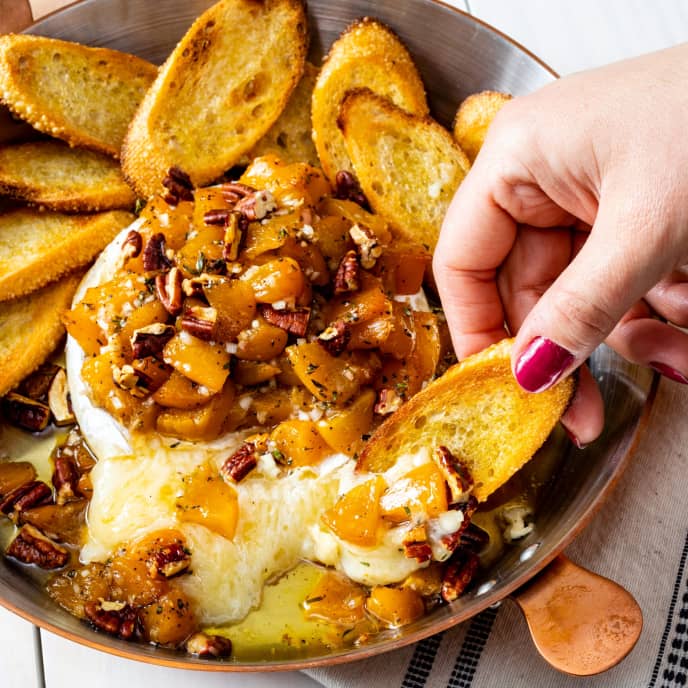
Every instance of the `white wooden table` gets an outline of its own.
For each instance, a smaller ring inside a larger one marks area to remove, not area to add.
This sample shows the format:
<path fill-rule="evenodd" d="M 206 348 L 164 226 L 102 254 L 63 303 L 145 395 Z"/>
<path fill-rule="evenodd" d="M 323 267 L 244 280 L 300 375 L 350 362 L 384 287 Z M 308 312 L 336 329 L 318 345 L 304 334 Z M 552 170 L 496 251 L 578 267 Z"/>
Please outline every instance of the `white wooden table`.
<path fill-rule="evenodd" d="M 562 75 L 608 62 L 688 41 L 688 1 L 678 0 L 538 0 L 448 0 L 452 4 L 470 12 L 512 36 L 538 55 Z M 190 683 L 199 688 L 225 687 L 268 688 L 305 688 L 318 685 L 311 679 L 297 672 L 278 674 L 211 675 L 179 671 L 132 662 L 89 650 L 44 631 L 39 631 L 26 622 L 0 608 L 0 685 L 4 688 L 68 688 L 93 685 L 99 688 L 146 687 L 185 688 Z M 37 18 L 66 2 L 58 0 L 32 0 L 33 14 Z M 0 0 L 0 11 L 14 1 Z"/>

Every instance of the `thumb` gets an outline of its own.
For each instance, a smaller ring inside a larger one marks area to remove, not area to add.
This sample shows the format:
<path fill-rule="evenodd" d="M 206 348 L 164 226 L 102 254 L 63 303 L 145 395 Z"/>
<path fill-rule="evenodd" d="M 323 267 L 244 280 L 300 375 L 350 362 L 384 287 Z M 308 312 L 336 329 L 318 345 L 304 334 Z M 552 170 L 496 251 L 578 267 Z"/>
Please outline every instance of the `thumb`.
<path fill-rule="evenodd" d="M 600 206 L 596 220 L 590 235 L 578 254 L 539 300 L 525 319 L 516 338 L 512 354 L 513 373 L 521 387 L 530 392 L 543 391 L 580 365 L 607 336 L 626 311 L 648 291 L 671 266 L 661 264 L 668 261 L 671 252 L 654 250 L 648 244 L 647 235 L 657 235 L 652 232 L 643 232 L 643 242 L 635 241 L 642 235 L 632 227 L 640 221 L 638 217 L 629 220 Z"/>

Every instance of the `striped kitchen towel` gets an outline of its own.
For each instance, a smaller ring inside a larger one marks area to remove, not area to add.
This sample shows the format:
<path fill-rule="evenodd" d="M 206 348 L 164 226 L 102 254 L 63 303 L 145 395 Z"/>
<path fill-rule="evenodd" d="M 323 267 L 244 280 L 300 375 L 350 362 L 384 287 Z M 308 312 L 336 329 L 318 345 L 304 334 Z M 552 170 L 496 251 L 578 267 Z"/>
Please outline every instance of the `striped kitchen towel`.
<path fill-rule="evenodd" d="M 647 428 L 638 449 L 619 484 L 590 525 L 566 552 L 577 563 L 619 582 L 636 597 L 644 613 L 644 628 L 636 647 L 620 665 L 599 676 L 583 679 L 564 675 L 551 668 L 537 654 L 518 608 L 510 600 L 485 611 L 458 627 L 398 651 L 335 668 L 307 672 L 328 688 L 573 688 L 676 688 L 688 685 L 688 388 L 662 379 Z"/>

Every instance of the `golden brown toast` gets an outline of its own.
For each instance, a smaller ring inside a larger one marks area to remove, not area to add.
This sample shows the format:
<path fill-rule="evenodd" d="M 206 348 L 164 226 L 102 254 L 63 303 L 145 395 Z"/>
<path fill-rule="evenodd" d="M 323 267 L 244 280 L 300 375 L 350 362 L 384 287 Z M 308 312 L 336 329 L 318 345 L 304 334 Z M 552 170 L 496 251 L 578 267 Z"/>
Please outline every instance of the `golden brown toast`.
<path fill-rule="evenodd" d="M 433 453 L 442 444 L 466 464 L 475 482 L 473 495 L 482 502 L 527 462 L 542 445 L 569 404 L 575 386 L 572 378 L 566 378 L 547 391 L 536 393 L 526 392 L 518 385 L 511 370 L 510 355 L 513 339 L 506 339 L 455 365 L 411 399 L 379 427 L 367 444 L 357 464 L 357 470 L 381 472 L 391 467 L 399 457 L 426 449 Z"/>
<path fill-rule="evenodd" d="M 132 213 L 118 210 L 89 215 L 68 215 L 22 208 L 0 215 L 0 301 L 26 294 L 91 261 L 116 235 L 122 228 L 130 224 L 136 218 Z"/>
<path fill-rule="evenodd" d="M 63 139 L 71 145 L 85 147 L 117 158 L 130 121 L 157 72 L 155 65 L 132 55 L 104 48 L 94 48 L 38 35 L 0 35 L 0 98 L 14 113 L 37 129 L 54 137 Z"/>
<path fill-rule="evenodd" d="M 70 147 L 62 142 L 46 140 L 0 147 L 0 193 L 54 210 L 69 212 L 90 212 L 102 210 L 132 208 L 135 201 L 134 193 L 124 180 L 119 164 L 108 156 L 84 149 Z"/>
<path fill-rule="evenodd" d="M 59 343 L 64 333 L 64 327 L 61 321 L 61 314 L 70 307 L 72 299 L 82 275 L 78 273 L 69 275 L 41 289 L 21 298 L 0 303 L 0 387 L 0 396 L 3 396 L 46 360 Z"/>
<path fill-rule="evenodd" d="M 333 184 L 337 172 L 341 170 L 353 170 L 342 135 L 337 126 L 341 104 L 347 92 L 353 89 L 365 87 L 392 100 L 400 108 L 419 115 L 427 115 L 428 109 L 423 83 L 408 51 L 391 29 L 374 19 L 365 18 L 354 23 L 333 43 L 316 83 L 312 104 L 313 139 L 324 172 Z"/>
<path fill-rule="evenodd" d="M 311 137 L 311 103 L 313 91 L 318 72 L 317 68 L 310 63 L 306 63 L 303 76 L 292 94 L 284 111 L 267 133 L 250 152 L 248 156 L 250 160 L 268 153 L 273 153 L 286 163 L 306 162 L 315 166 L 320 165 L 317 153 Z"/>
<path fill-rule="evenodd" d="M 483 91 L 469 96 L 462 102 L 455 117 L 453 132 L 455 138 L 472 164 L 475 160 L 484 142 L 489 126 L 499 110 L 512 97 L 508 94 L 492 91 Z"/>
<path fill-rule="evenodd" d="M 230 168 L 264 136 L 282 112 L 303 71 L 307 47 L 307 29 L 305 12 L 302 0 L 221 0 L 197 19 L 164 64 L 131 123 L 122 152 L 123 172 L 140 196 L 148 197 L 161 189 L 161 183 L 171 166 L 177 166 L 189 175 L 195 186 L 201 186 L 213 181 Z"/>
<path fill-rule="evenodd" d="M 469 169 L 468 159 L 448 131 L 429 117 L 410 114 L 397 107 L 390 101 L 366 89 L 359 89 L 349 93 L 342 104 L 339 123 L 350 158 L 363 191 L 374 210 L 385 218 L 403 238 L 424 246 L 431 251 L 435 248 L 443 219 L 453 195 Z"/>

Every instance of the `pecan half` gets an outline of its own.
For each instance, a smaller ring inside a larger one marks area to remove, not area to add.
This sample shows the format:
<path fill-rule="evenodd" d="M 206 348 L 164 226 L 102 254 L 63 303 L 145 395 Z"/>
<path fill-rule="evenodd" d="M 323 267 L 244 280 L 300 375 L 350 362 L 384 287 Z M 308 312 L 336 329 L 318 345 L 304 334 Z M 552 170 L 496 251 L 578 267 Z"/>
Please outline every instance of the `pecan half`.
<path fill-rule="evenodd" d="M 228 203 L 235 203 L 247 196 L 256 192 L 255 188 L 237 181 L 223 183 L 221 188 L 223 197 Z"/>
<path fill-rule="evenodd" d="M 67 381 L 66 371 L 61 367 L 54 377 L 49 389 L 48 396 L 48 403 L 53 419 L 54 424 L 59 427 L 75 424 L 76 420 L 71 405 Z"/>
<path fill-rule="evenodd" d="M 447 602 L 451 602 L 457 599 L 465 590 L 470 583 L 478 568 L 479 560 L 478 556 L 473 552 L 469 550 L 459 549 L 454 554 L 447 566 L 444 572 L 441 589 L 441 596 Z"/>
<path fill-rule="evenodd" d="M 50 419 L 50 409 L 48 405 L 13 392 L 10 392 L 4 397 L 2 406 L 6 420 L 13 425 L 22 428 L 31 432 L 40 432 L 46 428 Z"/>
<path fill-rule="evenodd" d="M 137 230 L 130 230 L 127 234 L 122 244 L 120 260 L 121 266 L 124 266 L 130 259 L 138 257 L 140 255 L 143 248 L 143 243 L 142 236 Z"/>
<path fill-rule="evenodd" d="M 364 225 L 355 224 L 349 229 L 349 233 L 357 248 L 360 259 L 361 266 L 366 269 L 373 269 L 377 260 L 383 254 L 383 249 L 376 237 L 370 229 Z"/>
<path fill-rule="evenodd" d="M 56 454 L 54 461 L 55 463 L 55 469 L 52 477 L 52 481 L 56 491 L 56 500 L 57 504 L 62 505 L 69 501 L 78 498 L 77 494 L 79 478 L 76 462 L 72 456 L 63 452 Z"/>
<path fill-rule="evenodd" d="M 356 177 L 352 172 L 345 170 L 340 170 L 335 177 L 335 191 L 334 195 L 337 199 L 353 201 L 362 207 L 369 210 L 370 208 L 368 201 L 360 186 Z"/>
<path fill-rule="evenodd" d="M 390 388 L 384 388 L 380 390 L 377 403 L 374 407 L 374 412 L 380 415 L 388 415 L 397 411 L 403 405 L 403 399 L 398 395 L 396 391 Z"/>
<path fill-rule="evenodd" d="M 476 498 L 471 495 L 467 501 L 451 507 L 463 513 L 463 519 L 459 528 L 454 532 L 443 536 L 440 540 L 439 547 L 444 554 L 435 558 L 444 561 L 454 552 L 461 543 L 462 537 L 470 525 L 470 520 L 477 509 L 478 503 Z"/>
<path fill-rule="evenodd" d="M 158 298 L 168 313 L 175 317 L 181 313 L 183 300 L 182 281 L 182 275 L 178 268 L 174 267 L 165 274 L 158 274 L 155 281 L 156 293 Z"/>
<path fill-rule="evenodd" d="M 344 255 L 339 264 L 334 280 L 334 291 L 335 295 L 354 292 L 359 290 L 361 286 L 360 277 L 360 268 L 357 255 L 355 251 L 351 250 Z"/>
<path fill-rule="evenodd" d="M 127 604 L 122 605 L 117 603 L 110 605 L 106 602 L 99 603 L 89 602 L 84 607 L 84 611 L 87 618 L 96 629 L 125 640 L 141 635 L 141 625 L 137 610 Z M 105 606 L 111 606 L 114 608 L 102 608 Z"/>
<path fill-rule="evenodd" d="M 454 456 L 446 446 L 439 446 L 436 451 L 433 457 L 447 484 L 450 499 L 448 503 L 453 504 L 461 502 L 466 502 L 473 486 L 474 482 L 469 470 L 465 463 L 458 458 Z"/>
<path fill-rule="evenodd" d="M 345 322 L 341 320 L 337 320 L 318 335 L 317 342 L 329 353 L 334 356 L 339 356 L 346 348 L 351 337 L 351 331 Z"/>
<path fill-rule="evenodd" d="M 249 222 L 247 218 L 244 214 L 237 212 L 232 212 L 228 217 L 224 237 L 223 258 L 227 261 L 235 261 L 238 256 L 243 238 L 247 232 Z"/>
<path fill-rule="evenodd" d="M 23 563 L 36 565 L 43 569 L 55 569 L 63 567 L 69 561 L 69 554 L 68 550 L 49 539 L 33 526 L 27 524 L 22 527 L 17 535 L 6 550 L 6 556 L 14 558 Z"/>
<path fill-rule="evenodd" d="M 189 176 L 178 167 L 173 165 L 168 171 L 167 175 L 162 182 L 163 186 L 168 190 L 163 199 L 170 205 L 175 206 L 182 200 L 189 201 L 193 201 L 193 184 Z"/>
<path fill-rule="evenodd" d="M 416 559 L 420 564 L 431 560 L 432 556 L 432 548 L 427 536 L 427 530 L 425 524 L 411 528 L 408 532 L 402 543 L 404 550 L 405 557 Z"/>
<path fill-rule="evenodd" d="M 484 530 L 470 521 L 464 530 L 460 533 L 460 546 L 463 548 L 467 548 L 477 553 L 481 552 L 486 547 L 489 542 L 490 538 L 489 534 Z"/>
<path fill-rule="evenodd" d="M 213 339 L 213 336 L 218 316 L 217 311 L 214 307 L 194 306 L 187 306 L 184 311 L 181 321 L 181 329 L 200 339 L 207 341 Z"/>
<path fill-rule="evenodd" d="M 191 559 L 190 555 L 180 543 L 174 543 L 163 546 L 151 553 L 148 559 L 147 568 L 150 577 L 154 579 L 169 579 L 182 573 L 188 569 Z"/>
<path fill-rule="evenodd" d="M 310 315 L 310 308 L 298 308 L 294 310 L 276 309 L 269 305 L 265 304 L 260 306 L 260 313 L 267 322 L 298 337 L 304 337 L 307 332 Z"/>
<path fill-rule="evenodd" d="M 162 323 L 154 323 L 135 330 L 130 340 L 134 359 L 139 359 L 160 354 L 166 344 L 175 335 L 175 327 Z"/>
<path fill-rule="evenodd" d="M 232 649 L 232 643 L 230 639 L 216 635 L 210 635 L 200 632 L 191 636 L 186 642 L 185 648 L 188 653 L 202 658 L 213 657 L 217 658 L 230 656 Z"/>
<path fill-rule="evenodd" d="M 267 190 L 255 191 L 238 201 L 235 206 L 235 210 L 243 215 L 251 222 L 263 219 L 277 208 L 275 200 L 271 192 Z"/>
<path fill-rule="evenodd" d="M 204 213 L 204 223 L 208 225 L 225 226 L 228 222 L 231 210 L 224 208 L 220 208 L 218 209 L 212 209 Z"/>
<path fill-rule="evenodd" d="M 45 401 L 51 384 L 54 377 L 61 368 L 58 365 L 48 364 L 41 366 L 33 373 L 24 379 L 17 389 L 17 393 L 35 400 L 41 401 Z"/>
<path fill-rule="evenodd" d="M 167 255 L 165 237 L 163 233 L 156 233 L 150 237 L 143 252 L 143 266 L 145 271 L 163 271 L 172 268 L 172 262 Z"/>
<path fill-rule="evenodd" d="M 52 489 L 44 482 L 37 480 L 33 480 L 20 486 L 5 494 L 0 502 L 0 512 L 13 518 L 23 510 L 52 502 Z"/>
<path fill-rule="evenodd" d="M 257 463 L 256 449 L 254 443 L 245 442 L 239 450 L 225 460 L 220 472 L 225 479 L 229 479 L 237 483 L 244 479 L 255 467 Z"/>
<path fill-rule="evenodd" d="M 128 392 L 133 396 L 139 398 L 143 398 L 147 396 L 149 392 L 145 387 L 142 379 L 131 364 L 125 364 L 124 366 L 112 366 L 113 380 L 118 387 Z"/>

